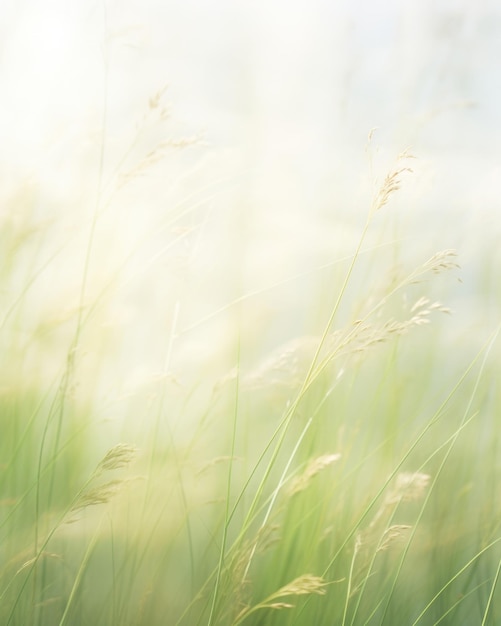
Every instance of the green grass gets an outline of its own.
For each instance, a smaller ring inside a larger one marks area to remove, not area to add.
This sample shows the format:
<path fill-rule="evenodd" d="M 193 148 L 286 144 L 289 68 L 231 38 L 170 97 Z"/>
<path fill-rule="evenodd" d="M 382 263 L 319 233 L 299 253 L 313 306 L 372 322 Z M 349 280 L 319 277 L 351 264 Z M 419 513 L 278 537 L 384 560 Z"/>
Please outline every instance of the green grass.
<path fill-rule="evenodd" d="M 139 308 L 140 324 L 154 351 L 159 374 L 130 389 L 124 382 L 142 349 L 127 347 L 125 333 L 113 326 L 116 302 L 137 297 L 143 280 L 154 288 L 162 274 L 153 269 L 166 250 L 177 251 L 189 233 L 203 239 L 208 213 L 197 196 L 176 206 L 140 234 L 120 261 L 100 276 L 99 246 L 106 243 L 103 221 L 121 192 L 118 183 L 103 181 L 81 245 L 73 312 L 55 321 L 34 306 L 48 290 L 74 240 L 57 243 L 27 214 L 20 223 L 2 222 L 2 322 L 3 378 L 0 399 L 0 622 L 7 626 L 217 624 L 309 625 L 498 624 L 501 617 L 497 591 L 501 559 L 501 504 L 497 493 L 501 471 L 498 418 L 500 399 L 496 384 L 500 358 L 495 327 L 462 344 L 458 338 L 468 330 L 463 317 L 458 321 L 441 302 L 458 288 L 459 267 L 454 251 L 426 254 L 414 266 L 393 242 L 367 240 L 378 228 L 408 170 L 404 153 L 375 193 L 351 256 L 338 260 L 335 249 L 327 265 L 306 275 L 320 287 L 296 296 L 304 318 L 292 342 L 275 350 L 274 334 L 259 336 L 256 312 L 265 293 L 272 297 L 304 286 L 304 273 L 220 300 L 207 289 L 209 307 L 181 275 L 165 316 L 157 317 L 154 297 L 149 291 Z M 233 258 L 227 283 L 243 282 L 244 258 Z M 283 311 L 273 323 L 285 331 L 294 311 Z M 218 326 L 226 329 L 225 342 L 209 341 Z"/>

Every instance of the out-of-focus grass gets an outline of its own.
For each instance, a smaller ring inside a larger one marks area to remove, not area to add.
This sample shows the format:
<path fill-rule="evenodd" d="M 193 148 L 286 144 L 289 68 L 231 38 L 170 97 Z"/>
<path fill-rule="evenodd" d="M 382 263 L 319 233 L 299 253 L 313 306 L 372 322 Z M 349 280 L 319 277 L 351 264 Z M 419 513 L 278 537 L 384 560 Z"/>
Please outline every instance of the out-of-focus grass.
<path fill-rule="evenodd" d="M 499 392 L 495 386 L 499 357 L 494 328 L 471 346 L 459 342 L 461 327 L 443 303 L 460 273 L 455 252 L 446 249 L 412 264 L 395 244 L 368 238 L 391 206 L 406 171 L 409 155 L 403 155 L 376 191 L 351 256 L 332 254 L 324 268 L 246 289 L 246 229 L 219 232 L 201 193 L 172 205 L 158 218 L 147 218 L 133 238 L 117 219 L 124 187 L 163 163 L 168 151 L 194 142 L 163 139 L 140 160 L 141 144 L 136 138 L 109 182 L 104 181 L 94 214 L 87 217 L 85 232 L 57 242 L 51 235 L 55 226 L 19 212 L 16 201 L 2 224 L 2 327 L 0 571 L 0 622 L 7 625 L 218 624 L 376 624 L 497 623 L 501 619 L 495 593 L 501 555 L 498 429 Z M 70 272 L 76 286 L 67 312 L 54 310 L 66 258 L 79 259 Z M 158 371 L 144 375 L 140 360 L 151 351 Z M 278 306 L 283 295 L 298 311 Z M 235 236 L 224 250 L 214 244 Z M 160 103 L 153 97 L 149 108 L 156 111 Z M 127 231 L 127 247 L 119 238 Z"/>

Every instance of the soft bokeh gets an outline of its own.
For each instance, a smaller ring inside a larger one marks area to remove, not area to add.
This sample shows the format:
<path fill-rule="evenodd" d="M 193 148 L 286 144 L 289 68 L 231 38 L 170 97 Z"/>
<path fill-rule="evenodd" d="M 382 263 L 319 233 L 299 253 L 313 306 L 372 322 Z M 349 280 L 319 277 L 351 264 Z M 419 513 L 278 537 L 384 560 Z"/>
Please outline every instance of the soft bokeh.
<path fill-rule="evenodd" d="M 305 623 L 366 623 L 372 614 L 385 623 L 403 624 L 427 614 L 440 621 L 458 602 L 463 624 L 496 617 L 488 596 L 497 583 L 498 526 L 499 342 L 494 341 L 500 318 L 500 214 L 501 8 L 497 2 L 428 1 L 140 0 L 4 0 L 0 7 L 0 348 L 2 355 L 0 390 L 0 562 L 0 619 L 9 625 L 94 624 L 241 623 L 287 596 L 316 595 L 303 603 Z M 464 586 L 458 572 L 470 561 L 475 564 Z M 272 624 L 290 624 L 283 610 Z"/>

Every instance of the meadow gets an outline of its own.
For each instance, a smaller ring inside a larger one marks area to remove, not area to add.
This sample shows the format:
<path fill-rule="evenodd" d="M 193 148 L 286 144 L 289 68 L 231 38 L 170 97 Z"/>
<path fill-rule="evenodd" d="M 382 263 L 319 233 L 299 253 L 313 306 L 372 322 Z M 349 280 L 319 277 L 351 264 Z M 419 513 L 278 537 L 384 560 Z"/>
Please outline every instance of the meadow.
<path fill-rule="evenodd" d="M 499 579 L 501 571 L 500 328 L 498 180 L 499 51 L 495 2 L 465 13 L 410 1 L 403 10 L 388 1 L 375 12 L 337 3 L 234 3 L 218 0 L 216 12 L 203 3 L 123 2 L 27 4 L 3 7 L 5 52 L 0 62 L 4 99 L 0 184 L 0 618 L 1 626 L 366 626 L 500 625 Z"/>
<path fill-rule="evenodd" d="M 175 204 L 133 236 L 120 235 L 122 189 L 139 184 L 143 195 L 152 178 L 141 179 L 140 173 L 191 161 L 185 155 L 198 140 L 165 139 L 130 169 L 120 164 L 107 188 L 103 182 L 92 210 L 74 230 L 38 216 L 29 183 L 20 184 L 2 221 L 1 539 L 0 622 L 9 625 L 302 624 L 497 624 L 501 618 L 497 589 L 501 563 L 498 412 L 499 347 L 495 325 L 469 338 L 461 335 L 468 320 L 450 311 L 446 299 L 462 288 L 460 258 L 455 250 L 440 250 L 416 263 L 395 233 L 400 231 L 397 200 L 418 162 L 405 150 L 381 178 L 374 180 L 373 192 L 356 216 L 360 233 L 348 243 L 352 253 L 339 255 L 335 243 L 325 264 L 288 273 L 275 283 L 263 273 L 253 285 L 249 270 L 253 257 L 244 244 L 253 237 L 258 260 L 265 243 L 230 216 L 227 221 L 208 218 L 206 187 Z M 156 370 L 137 368 L 147 348 L 152 355 Z M 149 103 L 150 114 L 164 118 L 157 94 Z M 57 289 L 70 277 L 73 300 Z M 216 254 L 214 248 L 229 236 L 230 244 Z M 137 140 L 131 152 L 142 151 Z"/>

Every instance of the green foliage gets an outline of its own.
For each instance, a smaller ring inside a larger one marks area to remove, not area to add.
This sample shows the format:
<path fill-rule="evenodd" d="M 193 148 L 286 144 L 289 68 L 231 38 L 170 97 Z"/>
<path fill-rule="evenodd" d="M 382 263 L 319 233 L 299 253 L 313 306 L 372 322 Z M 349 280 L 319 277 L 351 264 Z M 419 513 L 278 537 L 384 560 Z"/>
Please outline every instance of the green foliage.
<path fill-rule="evenodd" d="M 500 400 L 495 384 L 499 363 L 495 332 L 474 349 L 454 345 L 448 329 L 458 334 L 462 327 L 434 297 L 448 290 L 446 279 L 457 274 L 456 254 L 448 249 L 413 267 L 403 259 L 395 270 L 378 250 L 365 246 L 368 233 L 399 189 L 409 155 L 404 153 L 376 193 L 352 256 L 333 265 L 329 294 L 307 304 L 311 311 L 302 335 L 271 353 L 245 325 L 247 293 L 218 308 L 215 317 L 239 310 L 229 327 L 237 329 L 225 348 L 213 350 L 210 364 L 195 375 L 175 352 L 179 307 L 176 302 L 170 331 L 149 321 L 147 307 L 141 311 L 164 351 L 164 371 L 142 389 L 105 401 L 101 389 L 108 362 L 119 362 L 99 316 L 117 289 L 125 262 L 90 296 L 93 246 L 99 235 L 100 202 L 90 228 L 71 327 L 55 334 L 47 320 L 33 313 L 31 289 L 44 269 L 26 265 L 24 229 L 4 223 L 3 305 L 8 313 L 2 326 L 4 384 L 0 396 L 0 622 L 6 626 L 45 625 L 265 624 L 274 625 L 499 623 L 501 615 L 496 596 L 501 560 L 501 502 L 497 496 L 501 470 L 497 417 Z M 14 276 L 28 276 L 21 296 L 13 290 Z M 92 366 L 85 366 L 85 349 L 100 346 Z M 191 214 L 184 207 L 166 221 L 171 225 Z M 105 419 L 109 405 L 120 417 L 110 425 Z M 203 311 L 202 321 L 214 318 Z M 154 228 L 144 239 L 157 236 Z"/>

